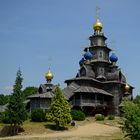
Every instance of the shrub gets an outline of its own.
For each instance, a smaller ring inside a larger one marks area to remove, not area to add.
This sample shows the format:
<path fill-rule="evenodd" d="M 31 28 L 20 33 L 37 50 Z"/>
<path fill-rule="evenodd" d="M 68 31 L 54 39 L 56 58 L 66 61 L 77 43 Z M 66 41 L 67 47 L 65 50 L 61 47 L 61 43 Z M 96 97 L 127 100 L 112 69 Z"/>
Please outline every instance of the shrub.
<path fill-rule="evenodd" d="M 5 124 L 9 124 L 10 123 L 9 119 L 10 120 L 7 114 L 7 111 L 6 111 L 2 113 L 1 116 L 1 122 L 3 122 Z"/>
<path fill-rule="evenodd" d="M 60 87 L 58 86 L 56 86 L 54 93 L 54 95 L 52 99 L 51 100 L 51 104 L 49 110 L 47 111 L 50 111 L 46 113 L 46 118 L 47 120 L 55 123 L 56 125 L 56 129 L 59 130 L 66 129 L 67 125 L 71 122 L 72 119 L 71 114 L 71 110 L 70 106 L 68 102 L 64 96 L 64 95 Z"/>
<path fill-rule="evenodd" d="M 46 115 L 44 111 L 42 110 L 44 109 L 37 108 L 35 109 L 31 112 L 31 120 L 35 122 L 40 122 L 45 121 L 45 115 Z"/>
<path fill-rule="evenodd" d="M 109 120 L 114 120 L 115 118 L 115 116 L 113 115 L 108 115 L 107 118 Z"/>
<path fill-rule="evenodd" d="M 83 112 L 79 110 L 71 110 L 71 115 L 73 120 L 81 121 L 85 120 L 85 116 L 84 112 Z"/>
<path fill-rule="evenodd" d="M 105 119 L 105 116 L 101 114 L 97 114 L 96 113 L 95 118 L 97 121 L 101 121 Z"/>
<path fill-rule="evenodd" d="M 139 101 L 138 101 L 135 103 L 128 101 L 124 101 L 123 103 L 122 112 L 123 110 L 123 115 L 124 119 L 122 123 L 122 127 L 123 133 L 124 131 L 126 135 L 124 136 L 128 137 L 126 136 L 130 137 L 131 140 L 140 140 L 140 98 Z"/>

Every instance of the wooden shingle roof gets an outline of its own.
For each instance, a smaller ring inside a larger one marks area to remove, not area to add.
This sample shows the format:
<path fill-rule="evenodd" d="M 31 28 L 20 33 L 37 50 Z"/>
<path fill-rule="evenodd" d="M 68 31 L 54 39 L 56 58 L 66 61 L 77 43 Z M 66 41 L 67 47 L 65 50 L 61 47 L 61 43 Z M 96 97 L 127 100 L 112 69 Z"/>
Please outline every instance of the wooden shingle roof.
<path fill-rule="evenodd" d="M 76 93 L 94 93 L 101 94 L 109 96 L 113 96 L 112 97 L 114 96 L 110 93 L 102 89 L 94 88 L 96 87 L 84 86 L 80 86 L 74 82 L 73 82 L 65 88 L 63 90 L 64 96 L 68 99 L 74 95 Z"/>

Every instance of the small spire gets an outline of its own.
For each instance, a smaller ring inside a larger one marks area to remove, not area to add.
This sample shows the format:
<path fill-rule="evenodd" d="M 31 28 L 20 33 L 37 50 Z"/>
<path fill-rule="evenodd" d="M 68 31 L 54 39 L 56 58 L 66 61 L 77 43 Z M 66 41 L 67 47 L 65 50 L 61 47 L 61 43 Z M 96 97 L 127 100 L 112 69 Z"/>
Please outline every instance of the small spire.
<path fill-rule="evenodd" d="M 51 66 L 52 58 L 50 57 L 48 57 L 48 68 L 49 70 Z"/>
<path fill-rule="evenodd" d="M 118 58 L 115 53 L 115 41 L 113 41 L 115 40 L 111 41 L 112 55 L 111 53 L 110 60 L 115 67 L 117 60 L 118 62 Z"/>
<path fill-rule="evenodd" d="M 125 92 L 129 92 L 130 91 L 130 87 L 126 82 L 125 87 Z"/>
<path fill-rule="evenodd" d="M 94 31 L 97 33 L 101 32 L 102 28 L 103 28 L 102 24 L 99 19 L 100 8 L 97 6 L 96 9 L 96 21 L 94 25 L 93 26 Z"/>
<path fill-rule="evenodd" d="M 47 82 L 51 82 L 51 81 L 53 78 L 53 74 L 50 69 L 51 65 L 51 60 L 52 60 L 50 56 L 48 59 L 48 71 L 45 75 L 45 77 L 47 81 Z"/>
<path fill-rule="evenodd" d="M 96 6 L 96 20 L 99 19 L 100 9 L 100 7 L 98 6 Z"/>
<path fill-rule="evenodd" d="M 87 47 L 87 51 L 89 51 L 89 47 Z"/>
<path fill-rule="evenodd" d="M 125 87 L 124 85 L 125 92 L 129 92 L 130 91 L 130 87 L 127 81 L 128 81 L 128 77 L 126 72 L 125 76 L 126 80 Z"/>
<path fill-rule="evenodd" d="M 85 54 L 84 53 L 84 57 L 87 61 L 88 60 L 92 59 L 93 56 L 91 52 L 90 53 L 89 48 L 88 46 Z"/>

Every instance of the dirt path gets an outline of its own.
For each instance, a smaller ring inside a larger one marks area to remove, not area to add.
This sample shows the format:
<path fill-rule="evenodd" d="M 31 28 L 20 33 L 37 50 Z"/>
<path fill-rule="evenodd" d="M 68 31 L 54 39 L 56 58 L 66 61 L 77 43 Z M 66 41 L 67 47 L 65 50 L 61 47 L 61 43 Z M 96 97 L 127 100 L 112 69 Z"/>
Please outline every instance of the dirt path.
<path fill-rule="evenodd" d="M 112 126 L 105 125 L 96 123 L 90 123 L 92 124 L 88 124 L 83 126 L 77 126 L 79 127 L 74 130 L 62 132 L 60 132 L 52 134 L 49 134 L 46 136 L 51 137 L 66 136 L 100 136 L 98 135 L 106 136 L 111 135 L 113 133 L 120 131 L 120 129 L 116 127 Z"/>
<path fill-rule="evenodd" d="M 7 138 L 9 137 L 5 138 L 7 139 L 16 139 L 25 138 L 29 137 L 27 138 L 43 137 L 65 137 L 72 136 L 70 137 L 75 136 L 85 136 L 83 137 L 90 136 L 109 136 L 114 133 L 119 132 L 120 132 L 120 129 L 118 127 L 110 126 L 102 124 L 96 123 L 89 123 L 91 124 L 87 124 L 83 126 L 79 126 L 76 128 L 69 131 L 58 132 L 54 133 L 46 134 L 45 133 L 40 135 L 33 135 L 27 136 L 29 135 L 22 136 L 18 136 L 20 135 L 16 136 Z M 1 137 L 0 139 L 2 139 Z M 4 137 L 3 139 L 5 139 Z"/>

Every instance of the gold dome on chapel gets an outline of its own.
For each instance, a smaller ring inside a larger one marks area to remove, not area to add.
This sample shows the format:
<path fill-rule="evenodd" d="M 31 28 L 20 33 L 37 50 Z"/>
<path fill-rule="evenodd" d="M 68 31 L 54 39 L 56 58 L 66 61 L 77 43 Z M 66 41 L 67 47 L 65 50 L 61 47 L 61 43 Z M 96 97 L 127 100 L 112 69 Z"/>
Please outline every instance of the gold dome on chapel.
<path fill-rule="evenodd" d="M 93 26 L 93 29 L 96 31 L 101 31 L 103 27 L 102 24 L 99 19 L 97 19 Z"/>
<path fill-rule="evenodd" d="M 45 77 L 47 81 L 51 81 L 53 79 L 53 75 L 51 71 L 50 72 L 50 68 L 49 70 L 45 75 Z"/>
<path fill-rule="evenodd" d="M 126 82 L 125 86 L 125 90 L 127 93 L 130 89 L 130 87 Z"/>

